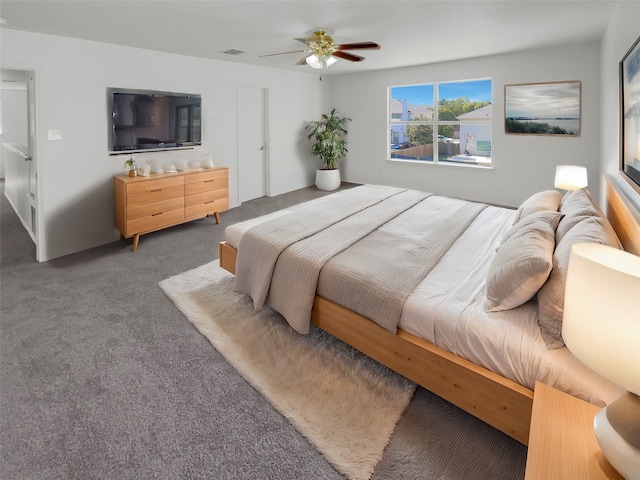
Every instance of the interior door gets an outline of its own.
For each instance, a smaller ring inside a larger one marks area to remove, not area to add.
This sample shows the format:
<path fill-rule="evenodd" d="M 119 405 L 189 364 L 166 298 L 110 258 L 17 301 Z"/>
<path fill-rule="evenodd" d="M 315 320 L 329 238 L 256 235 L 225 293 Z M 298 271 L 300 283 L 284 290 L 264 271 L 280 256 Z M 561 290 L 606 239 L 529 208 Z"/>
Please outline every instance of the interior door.
<path fill-rule="evenodd" d="M 267 170 L 268 148 L 266 141 L 267 95 L 267 89 L 259 87 L 247 86 L 238 86 L 238 185 L 240 203 L 267 195 Z"/>

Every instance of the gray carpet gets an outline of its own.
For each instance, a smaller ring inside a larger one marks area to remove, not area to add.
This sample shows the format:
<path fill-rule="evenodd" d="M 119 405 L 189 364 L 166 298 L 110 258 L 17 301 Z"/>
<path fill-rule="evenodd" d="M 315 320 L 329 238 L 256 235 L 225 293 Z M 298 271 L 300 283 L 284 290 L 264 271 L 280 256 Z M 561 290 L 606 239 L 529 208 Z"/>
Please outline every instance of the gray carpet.
<path fill-rule="evenodd" d="M 225 225 L 266 213 L 324 194 L 312 188 L 246 203 L 221 215 L 223 225 L 216 225 L 214 219 L 204 219 L 142 237 L 136 254 L 122 241 L 41 264 L 35 262 L 35 248 L 5 198 L 2 186 L 0 237 L 0 459 L 0 477 L 4 479 L 116 479 L 162 478 L 253 479 L 342 479 L 318 452 L 225 361 L 183 316 L 157 285 L 160 280 L 214 260 Z M 397 426 L 373 479 L 523 479 L 527 448 L 420 388 Z"/>

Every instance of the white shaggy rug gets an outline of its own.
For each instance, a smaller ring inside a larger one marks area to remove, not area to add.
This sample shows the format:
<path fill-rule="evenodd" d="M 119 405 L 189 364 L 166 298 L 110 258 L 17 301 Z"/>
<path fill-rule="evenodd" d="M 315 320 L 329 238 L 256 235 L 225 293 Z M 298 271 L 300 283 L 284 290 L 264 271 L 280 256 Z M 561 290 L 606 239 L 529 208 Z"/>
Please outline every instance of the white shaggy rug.
<path fill-rule="evenodd" d="M 233 291 L 233 276 L 219 267 L 218 260 L 162 281 L 158 284 L 185 316 L 262 396 L 295 426 L 340 473 L 352 480 L 370 479 L 399 419 L 413 396 L 416 385 L 315 327 L 308 336 L 296 333 L 279 314 L 268 308 L 256 313 L 249 298 Z"/>

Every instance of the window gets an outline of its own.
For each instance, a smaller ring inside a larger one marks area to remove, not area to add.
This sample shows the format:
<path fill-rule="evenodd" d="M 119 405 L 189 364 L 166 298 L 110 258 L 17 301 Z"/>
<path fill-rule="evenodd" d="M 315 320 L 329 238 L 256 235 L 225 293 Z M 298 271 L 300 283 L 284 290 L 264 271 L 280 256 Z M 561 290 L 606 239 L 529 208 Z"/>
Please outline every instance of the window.
<path fill-rule="evenodd" d="M 177 118 L 176 127 L 176 139 L 180 142 L 187 142 L 192 138 L 199 139 L 201 134 L 200 129 L 201 107 L 196 105 L 185 105 L 176 108 L 176 114 Z"/>
<path fill-rule="evenodd" d="M 449 163 L 491 166 L 491 112 L 492 106 L 491 79 L 484 79 L 405 86 L 389 87 L 389 150 L 391 159 L 423 161 L 433 163 Z"/>

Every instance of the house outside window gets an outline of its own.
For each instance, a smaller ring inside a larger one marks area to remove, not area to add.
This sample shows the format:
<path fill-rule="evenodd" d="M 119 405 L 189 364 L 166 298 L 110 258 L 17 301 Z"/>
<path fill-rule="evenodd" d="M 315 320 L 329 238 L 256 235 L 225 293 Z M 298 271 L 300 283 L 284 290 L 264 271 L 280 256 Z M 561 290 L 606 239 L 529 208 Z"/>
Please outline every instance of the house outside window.
<path fill-rule="evenodd" d="M 484 79 L 389 87 L 389 155 L 392 160 L 404 160 L 451 164 L 468 164 L 482 166 L 491 166 L 491 128 L 492 104 L 491 79 Z"/>

